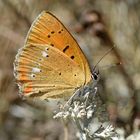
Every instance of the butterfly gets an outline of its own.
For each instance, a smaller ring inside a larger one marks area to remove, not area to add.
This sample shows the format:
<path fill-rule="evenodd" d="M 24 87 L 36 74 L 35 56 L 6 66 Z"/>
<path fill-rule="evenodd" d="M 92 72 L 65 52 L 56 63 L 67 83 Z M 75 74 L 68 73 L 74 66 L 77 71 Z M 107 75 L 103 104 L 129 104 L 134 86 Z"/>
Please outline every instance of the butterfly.
<path fill-rule="evenodd" d="M 52 14 L 48 12 L 43 11 L 36 19 L 32 24 L 27 35 L 24 46 L 18 51 L 14 64 L 14 75 L 16 79 L 21 94 L 28 97 L 36 97 L 41 99 L 56 98 L 63 98 L 71 96 L 75 91 L 88 84 L 92 79 L 93 75 L 90 69 L 89 63 L 86 58 L 75 39 L 73 37 L 61 22 Z"/>

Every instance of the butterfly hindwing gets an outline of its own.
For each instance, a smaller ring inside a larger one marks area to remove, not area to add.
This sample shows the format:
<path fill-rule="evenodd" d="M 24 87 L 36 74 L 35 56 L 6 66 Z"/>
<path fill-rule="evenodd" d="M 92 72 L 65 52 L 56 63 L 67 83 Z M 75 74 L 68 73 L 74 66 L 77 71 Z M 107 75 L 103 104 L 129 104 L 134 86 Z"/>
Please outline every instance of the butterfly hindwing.
<path fill-rule="evenodd" d="M 16 72 L 16 78 L 18 82 L 21 87 L 21 92 L 29 95 L 35 93 L 40 93 L 46 92 L 46 96 L 48 97 L 49 96 L 53 96 L 53 94 L 49 95 L 49 93 L 47 94 L 47 92 L 55 90 L 57 94 L 57 90 L 62 91 L 66 89 L 67 90 L 73 90 L 76 88 L 80 87 L 82 82 L 83 82 L 83 78 L 84 74 L 78 64 L 74 62 L 66 55 L 60 51 L 60 50 L 49 45 L 30 44 L 29 46 L 29 44 L 23 48 L 18 55 L 16 61 L 15 65 L 16 64 L 15 68 Z"/>

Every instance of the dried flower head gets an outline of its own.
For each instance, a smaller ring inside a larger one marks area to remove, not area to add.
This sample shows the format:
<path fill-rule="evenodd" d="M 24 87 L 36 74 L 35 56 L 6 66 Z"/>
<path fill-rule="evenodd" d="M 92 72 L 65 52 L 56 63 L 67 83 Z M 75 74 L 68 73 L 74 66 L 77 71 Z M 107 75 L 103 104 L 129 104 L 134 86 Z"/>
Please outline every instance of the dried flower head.
<path fill-rule="evenodd" d="M 57 118 L 65 119 L 68 118 L 74 121 L 79 131 L 79 134 L 81 134 L 76 136 L 78 136 L 80 140 L 85 140 L 90 139 L 92 140 L 96 138 L 109 139 L 118 138 L 118 136 L 113 126 L 108 124 L 109 125 L 103 126 L 106 121 L 109 121 L 107 112 L 105 106 L 100 99 L 99 95 L 97 94 L 98 88 L 90 83 L 89 85 L 83 88 L 82 88 L 76 92 L 64 106 L 64 107 L 60 109 L 60 111 L 54 116 L 55 120 Z M 96 118 L 98 118 L 100 126 L 96 129 L 94 128 L 96 122 L 93 120 Z"/>

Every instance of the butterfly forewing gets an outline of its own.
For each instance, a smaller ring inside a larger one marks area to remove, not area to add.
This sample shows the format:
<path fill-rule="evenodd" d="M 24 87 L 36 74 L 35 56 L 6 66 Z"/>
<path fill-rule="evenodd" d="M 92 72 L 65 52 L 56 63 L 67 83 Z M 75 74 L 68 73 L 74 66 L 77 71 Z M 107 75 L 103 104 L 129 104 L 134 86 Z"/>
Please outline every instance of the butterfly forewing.
<path fill-rule="evenodd" d="M 71 35 L 67 30 L 57 18 L 51 14 L 46 12 L 42 12 L 32 25 L 27 36 L 26 41 L 24 46 L 18 53 L 16 57 L 15 64 L 15 75 L 18 84 L 20 88 L 20 92 L 28 96 L 34 97 L 38 97 L 42 99 L 50 98 L 54 98 L 68 96 L 74 93 L 75 90 L 88 83 L 91 79 L 91 74 L 88 63 L 83 53 L 77 43 Z"/>
<path fill-rule="evenodd" d="M 52 46 L 57 48 L 64 53 L 71 59 L 77 63 L 78 63 L 82 70 L 85 75 L 83 78 L 84 82 L 81 85 L 86 84 L 90 81 L 91 77 L 91 75 L 88 63 L 82 51 L 76 41 L 64 26 L 55 16 L 49 13 L 44 11 L 39 15 L 33 24 L 29 32 L 26 40 L 26 44 L 34 43 L 43 44 L 48 44 Z"/>

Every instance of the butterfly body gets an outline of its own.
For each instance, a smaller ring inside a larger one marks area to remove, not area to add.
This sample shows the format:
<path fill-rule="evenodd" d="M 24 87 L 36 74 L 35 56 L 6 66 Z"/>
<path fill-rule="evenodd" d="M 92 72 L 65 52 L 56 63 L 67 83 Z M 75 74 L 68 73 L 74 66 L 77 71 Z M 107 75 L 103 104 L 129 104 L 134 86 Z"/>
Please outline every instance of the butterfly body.
<path fill-rule="evenodd" d="M 41 99 L 65 97 L 71 96 L 76 90 L 90 82 L 92 75 L 90 70 L 89 65 L 82 51 L 76 41 L 60 21 L 56 17 L 49 13 L 44 11 L 37 18 L 33 23 L 27 35 L 24 47 L 20 49 L 16 57 L 14 65 L 15 77 L 19 86 L 20 91 L 23 95 L 33 97 L 37 97 Z"/>

